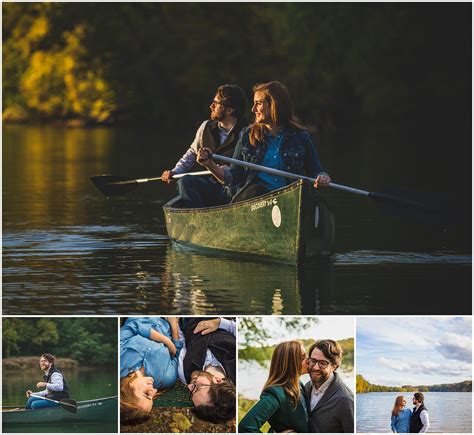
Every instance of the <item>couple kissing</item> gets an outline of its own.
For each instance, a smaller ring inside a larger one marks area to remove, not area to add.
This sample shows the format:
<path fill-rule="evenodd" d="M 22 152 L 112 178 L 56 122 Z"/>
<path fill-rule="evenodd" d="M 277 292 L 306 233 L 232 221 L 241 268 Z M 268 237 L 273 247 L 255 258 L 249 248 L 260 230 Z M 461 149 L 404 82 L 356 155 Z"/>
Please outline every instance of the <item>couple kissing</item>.
<path fill-rule="evenodd" d="M 303 345 L 295 340 L 283 342 L 276 346 L 271 359 L 269 375 L 259 400 L 248 412 L 239 423 L 238 429 L 240 433 L 259 432 L 261 427 L 267 422 L 271 425 L 271 432 L 354 433 L 354 400 L 352 391 L 344 384 L 337 370 L 342 361 L 342 349 L 336 341 L 326 339 L 316 341 L 309 349 L 307 354 Z M 304 384 L 300 381 L 300 376 L 309 374 L 311 380 Z"/>

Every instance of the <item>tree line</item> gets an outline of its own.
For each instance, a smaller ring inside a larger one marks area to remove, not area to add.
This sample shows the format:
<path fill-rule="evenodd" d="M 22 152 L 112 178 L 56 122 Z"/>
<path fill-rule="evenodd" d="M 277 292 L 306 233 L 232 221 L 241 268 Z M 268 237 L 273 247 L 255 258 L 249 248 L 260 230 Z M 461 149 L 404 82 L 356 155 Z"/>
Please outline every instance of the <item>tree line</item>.
<path fill-rule="evenodd" d="M 266 346 L 258 347 L 248 346 L 239 350 L 239 360 L 246 361 L 255 361 L 263 367 L 268 368 L 272 355 L 276 345 Z M 342 370 L 349 371 L 353 369 L 354 361 L 354 338 L 347 338 L 349 339 L 337 340 L 343 351 L 343 360 L 341 366 Z M 314 342 L 315 340 L 302 339 L 304 340 L 297 340 L 302 343 L 308 353 L 309 348 Z"/>
<path fill-rule="evenodd" d="M 2 318 L 2 342 L 4 358 L 20 356 L 39 356 L 44 353 L 50 353 L 57 357 L 72 358 L 87 366 L 102 365 L 117 365 L 117 319 L 113 318 Z"/>
<path fill-rule="evenodd" d="M 406 385 L 399 387 L 391 387 L 372 384 L 365 379 L 362 375 L 356 375 L 356 393 L 383 392 L 454 392 L 472 392 L 472 380 L 468 380 L 456 383 L 429 385 L 431 386 L 423 385 L 414 386 L 410 385 Z"/>
<path fill-rule="evenodd" d="M 17 3 L 2 3 L 3 61 L 3 119 L 19 121 L 80 118 L 88 123 L 157 123 L 161 126 L 175 125 L 176 120 L 193 122 L 208 115 L 208 104 L 216 87 L 223 83 L 236 83 L 242 86 L 250 98 L 252 85 L 257 82 L 280 80 L 289 87 L 299 113 L 308 123 L 328 128 L 335 128 L 360 121 L 422 119 L 445 122 L 447 117 L 458 118 L 469 112 L 471 92 L 471 4 L 349 3 L 238 3 L 217 4 L 203 3 Z"/>

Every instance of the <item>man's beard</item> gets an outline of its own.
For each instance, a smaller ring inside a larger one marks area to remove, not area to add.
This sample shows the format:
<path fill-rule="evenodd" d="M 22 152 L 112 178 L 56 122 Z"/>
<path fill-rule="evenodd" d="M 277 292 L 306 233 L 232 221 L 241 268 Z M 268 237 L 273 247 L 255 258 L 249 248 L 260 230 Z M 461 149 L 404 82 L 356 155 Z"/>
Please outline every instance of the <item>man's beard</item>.
<path fill-rule="evenodd" d="M 317 383 L 317 384 L 321 385 L 330 378 L 330 373 L 321 372 L 321 374 L 319 375 L 313 374 L 313 371 L 310 371 L 310 377 L 313 384 L 313 385 Z"/>
<path fill-rule="evenodd" d="M 211 112 L 211 119 L 215 121 L 220 122 L 224 120 L 225 116 L 226 115 L 222 112 L 216 113 L 218 112 Z"/>

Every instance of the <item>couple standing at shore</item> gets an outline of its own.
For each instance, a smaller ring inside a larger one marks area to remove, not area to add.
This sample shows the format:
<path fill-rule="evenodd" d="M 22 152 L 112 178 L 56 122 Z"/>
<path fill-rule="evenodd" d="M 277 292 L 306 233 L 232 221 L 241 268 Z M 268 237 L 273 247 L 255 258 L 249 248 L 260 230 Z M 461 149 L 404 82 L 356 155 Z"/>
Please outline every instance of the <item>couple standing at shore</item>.
<path fill-rule="evenodd" d="M 427 410 L 424 405 L 424 395 L 421 393 L 415 393 L 412 400 L 414 407 L 413 411 L 405 407 L 407 402 L 404 396 L 399 396 L 396 398 L 391 417 L 391 430 L 395 433 L 424 433 L 428 431 L 430 423 L 429 422 L 429 415 Z"/>
<path fill-rule="evenodd" d="M 304 346 L 296 340 L 280 343 L 275 349 L 272 356 L 269 375 L 259 400 L 240 421 L 238 428 L 240 433 L 259 432 L 261 427 L 267 422 L 271 425 L 271 432 L 354 433 L 354 402 L 353 393 L 343 382 L 337 370 L 342 361 L 342 350 L 339 344 L 333 340 L 317 340 L 310 348 L 307 355 Z M 304 385 L 300 380 L 300 376 L 309 373 L 311 380 Z"/>

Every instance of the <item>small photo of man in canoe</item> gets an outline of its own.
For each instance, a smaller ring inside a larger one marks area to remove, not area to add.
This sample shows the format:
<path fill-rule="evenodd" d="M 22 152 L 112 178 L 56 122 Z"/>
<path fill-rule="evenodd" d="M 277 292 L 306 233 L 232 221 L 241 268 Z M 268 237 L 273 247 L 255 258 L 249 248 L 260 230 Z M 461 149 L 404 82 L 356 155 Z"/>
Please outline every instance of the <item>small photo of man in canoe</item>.
<path fill-rule="evenodd" d="M 25 408 L 28 409 L 35 409 L 61 406 L 61 402 L 59 400 L 69 398 L 69 388 L 66 380 L 63 374 L 55 365 L 55 358 L 51 353 L 46 353 L 40 356 L 39 365 L 40 369 L 44 372 L 43 381 L 37 383 L 36 388 L 44 388 L 44 390 L 38 392 L 34 392 L 30 390 L 25 391 L 28 398 Z"/>
<path fill-rule="evenodd" d="M 118 433 L 118 330 L 119 325 L 117 317 L 71 318 L 9 317 L 2 319 L 2 342 L 3 348 L 2 371 L 2 433 L 23 433 L 27 432 L 58 433 L 83 432 L 96 433 Z"/>
<path fill-rule="evenodd" d="M 236 342 L 235 337 L 236 323 L 234 318 L 212 318 L 142 317 L 122 319 L 120 335 L 120 388 L 121 398 L 120 415 L 122 432 L 235 432 L 236 400 Z"/>

